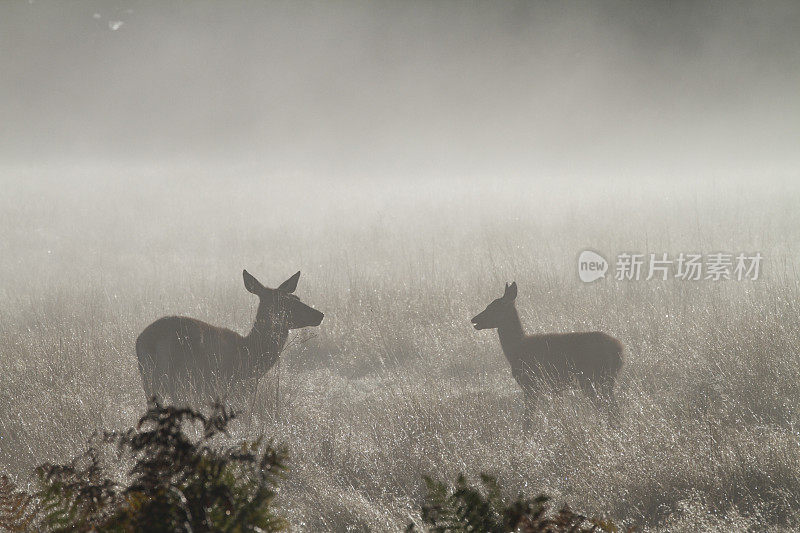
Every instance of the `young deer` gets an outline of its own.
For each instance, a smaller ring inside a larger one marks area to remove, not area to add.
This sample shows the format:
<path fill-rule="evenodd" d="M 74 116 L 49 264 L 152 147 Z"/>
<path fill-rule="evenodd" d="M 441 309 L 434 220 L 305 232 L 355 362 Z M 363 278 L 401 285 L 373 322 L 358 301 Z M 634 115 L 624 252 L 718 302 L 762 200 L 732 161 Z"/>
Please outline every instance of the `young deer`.
<path fill-rule="evenodd" d="M 517 295 L 517 286 L 514 281 L 511 285 L 506 284 L 504 295 L 490 303 L 485 310 L 470 320 L 476 330 L 497 329 L 502 348 L 511 366 L 512 374 L 525 393 L 527 402 L 533 401 L 537 380 L 542 380 L 559 390 L 577 384 L 598 408 L 606 408 L 613 413 L 615 409 L 614 384 L 623 363 L 623 345 L 616 339 L 602 332 L 525 335 L 514 301 Z"/>
<path fill-rule="evenodd" d="M 173 316 L 161 318 L 146 327 L 136 340 L 136 351 L 144 389 L 147 396 L 166 393 L 175 401 L 179 386 L 187 383 L 190 377 L 196 378 L 196 386 L 204 395 L 213 389 L 212 379 L 219 379 L 232 386 L 247 383 L 255 389 L 259 378 L 275 364 L 288 336 L 288 330 L 310 326 L 318 326 L 324 317 L 322 313 L 301 302 L 294 293 L 300 276 L 299 271 L 275 289 L 265 287 L 244 269 L 243 274 L 245 288 L 260 298 L 253 328 L 246 337 L 228 329 L 214 326 L 192 318 Z"/>

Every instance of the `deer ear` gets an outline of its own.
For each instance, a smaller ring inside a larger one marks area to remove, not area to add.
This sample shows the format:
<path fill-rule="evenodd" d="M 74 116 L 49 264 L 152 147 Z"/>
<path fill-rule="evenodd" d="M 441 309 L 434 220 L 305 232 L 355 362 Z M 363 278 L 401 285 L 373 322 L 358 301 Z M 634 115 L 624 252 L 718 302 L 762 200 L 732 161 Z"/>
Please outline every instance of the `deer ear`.
<path fill-rule="evenodd" d="M 243 270 L 243 277 L 245 288 L 250 292 L 258 295 L 262 293 L 265 289 L 263 285 L 254 277 L 245 270 Z"/>
<path fill-rule="evenodd" d="M 513 282 L 509 285 L 507 282 L 503 298 L 512 301 L 516 300 L 517 294 L 517 287 L 516 282 Z"/>
<path fill-rule="evenodd" d="M 299 278 L 301 273 L 299 271 L 293 275 L 279 286 L 277 289 L 288 293 L 293 293 L 296 289 Z"/>

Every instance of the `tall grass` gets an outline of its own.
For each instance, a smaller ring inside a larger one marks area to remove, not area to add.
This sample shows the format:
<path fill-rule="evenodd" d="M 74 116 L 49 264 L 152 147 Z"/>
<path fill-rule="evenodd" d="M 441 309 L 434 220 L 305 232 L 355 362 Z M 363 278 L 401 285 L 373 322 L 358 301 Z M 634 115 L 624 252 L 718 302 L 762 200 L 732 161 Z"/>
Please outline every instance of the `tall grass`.
<path fill-rule="evenodd" d="M 723 181 L 703 183 L 620 180 L 561 183 L 549 180 L 340 183 L 207 172 L 79 172 L 59 174 L 5 170 L 0 223 L 0 466 L 23 486 L 35 465 L 71 458 L 94 430 L 130 427 L 145 406 L 133 348 L 135 337 L 150 321 L 167 314 L 185 314 L 245 333 L 254 317 L 256 302 L 241 286 L 241 268 L 274 285 L 300 268 L 299 297 L 327 315 L 320 328 L 298 333 L 276 368 L 263 378 L 252 415 L 242 417 L 231 429 L 237 439 L 266 434 L 289 444 L 293 465 L 276 502 L 297 530 L 398 531 L 418 516 L 425 489 L 422 474 L 453 480 L 460 472 L 493 474 L 512 492 L 547 493 L 591 515 L 611 514 L 619 523 L 673 531 L 762 529 L 793 529 L 800 526 L 800 316 L 797 268 L 800 238 L 799 188 L 791 181 L 758 185 Z M 622 340 L 628 352 L 618 388 L 622 416 L 617 428 L 608 424 L 579 392 L 544 393 L 536 411 L 527 414 L 494 332 L 474 332 L 468 321 L 513 279 L 519 284 L 518 308 L 528 332 L 604 330 Z M 590 247 L 612 260 L 620 252 L 762 252 L 763 278 L 756 282 L 604 281 L 583 285 L 575 272 L 578 253 Z"/>

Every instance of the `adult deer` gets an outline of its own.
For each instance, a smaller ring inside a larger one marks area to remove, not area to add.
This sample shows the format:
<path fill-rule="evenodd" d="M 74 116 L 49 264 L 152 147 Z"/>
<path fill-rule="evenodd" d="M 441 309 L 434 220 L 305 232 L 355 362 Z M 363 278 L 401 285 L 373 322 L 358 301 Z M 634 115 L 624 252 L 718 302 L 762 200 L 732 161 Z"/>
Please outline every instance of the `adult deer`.
<path fill-rule="evenodd" d="M 510 364 L 513 376 L 525 393 L 528 403 L 534 398 L 538 382 L 547 383 L 556 390 L 576 385 L 583 390 L 597 407 L 608 409 L 613 413 L 617 410 L 614 394 L 615 380 L 623 364 L 623 345 L 616 339 L 601 332 L 525 335 L 515 303 L 517 295 L 517 284 L 506 284 L 503 296 L 490 303 L 485 310 L 470 320 L 476 330 L 497 329 L 502 349 Z"/>
<path fill-rule="evenodd" d="M 260 298 L 254 325 L 249 334 L 244 336 L 225 328 L 217 327 L 195 319 L 177 316 L 163 317 L 145 328 L 136 340 L 136 351 L 144 389 L 147 396 L 166 393 L 175 401 L 178 389 L 193 378 L 197 389 L 203 393 L 208 393 L 215 381 L 234 386 L 246 383 L 255 388 L 260 377 L 272 368 L 284 346 L 290 329 L 320 325 L 324 314 L 303 303 L 294 294 L 300 275 L 299 271 L 275 289 L 267 288 L 245 270 L 243 274 L 245 288 Z"/>

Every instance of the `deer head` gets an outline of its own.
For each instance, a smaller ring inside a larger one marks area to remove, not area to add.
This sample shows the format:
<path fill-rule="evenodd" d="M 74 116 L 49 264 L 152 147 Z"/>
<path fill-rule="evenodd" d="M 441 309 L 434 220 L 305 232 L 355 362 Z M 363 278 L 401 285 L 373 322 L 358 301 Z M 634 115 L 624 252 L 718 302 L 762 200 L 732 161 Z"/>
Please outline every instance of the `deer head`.
<path fill-rule="evenodd" d="M 244 269 L 243 274 L 245 289 L 259 297 L 259 304 L 256 319 L 256 326 L 267 326 L 273 329 L 296 329 L 309 326 L 318 326 L 323 319 L 324 314 L 305 304 L 294 294 L 300 275 L 299 271 L 284 282 L 276 290 L 264 286 Z"/>
<path fill-rule="evenodd" d="M 517 294 L 517 285 L 513 281 L 510 285 L 506 283 L 504 294 L 490 303 L 485 310 L 474 317 L 471 320 L 476 330 L 489 329 L 494 329 L 500 327 L 504 321 L 514 309 L 514 304 Z"/>

